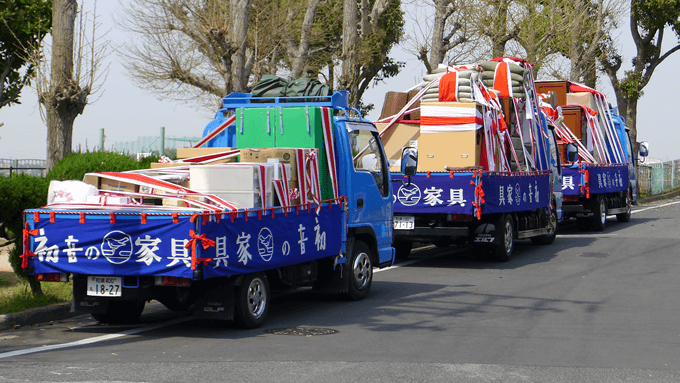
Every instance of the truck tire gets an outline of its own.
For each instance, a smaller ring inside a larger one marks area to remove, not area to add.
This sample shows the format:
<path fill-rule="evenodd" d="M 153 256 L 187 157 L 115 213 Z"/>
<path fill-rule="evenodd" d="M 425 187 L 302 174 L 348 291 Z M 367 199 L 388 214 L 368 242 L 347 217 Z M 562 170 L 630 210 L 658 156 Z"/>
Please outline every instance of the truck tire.
<path fill-rule="evenodd" d="M 138 321 L 145 307 L 145 301 L 124 301 L 110 300 L 105 313 L 92 313 L 91 316 L 99 322 L 110 324 L 131 324 Z"/>
<path fill-rule="evenodd" d="M 269 307 L 270 293 L 267 277 L 264 273 L 254 273 L 245 275 L 243 282 L 237 289 L 235 300 L 235 319 L 238 324 L 244 328 L 251 329 L 261 327 L 265 322 Z"/>
<path fill-rule="evenodd" d="M 347 263 L 349 276 L 348 281 L 348 286 L 347 297 L 351 300 L 355 301 L 364 299 L 369 294 L 373 276 L 371 252 L 367 244 L 357 239 L 352 248 L 352 253 L 349 258 Z"/>
<path fill-rule="evenodd" d="M 504 214 L 498 220 L 495 225 L 495 242 L 493 245 L 493 253 L 496 259 L 503 262 L 509 261 L 514 249 L 514 229 L 512 216 L 508 214 Z"/>
<path fill-rule="evenodd" d="M 557 216 L 557 212 L 555 208 L 552 208 L 548 223 L 551 230 L 546 234 L 539 236 L 530 238 L 533 244 L 546 245 L 551 244 L 554 240 L 556 236 L 557 228 L 557 223 L 558 219 Z"/>
<path fill-rule="evenodd" d="M 632 204 L 631 203 L 632 199 L 631 196 L 631 192 L 629 191 L 626 196 L 626 206 L 627 210 L 625 213 L 621 213 L 616 215 L 617 221 L 622 223 L 629 222 L 631 217 Z"/>
<path fill-rule="evenodd" d="M 592 209 L 593 213 L 591 224 L 591 229 L 594 231 L 603 231 L 605 227 L 606 223 L 606 199 L 604 196 L 600 195 L 594 202 Z"/>
<path fill-rule="evenodd" d="M 413 243 L 409 241 L 397 241 L 392 244 L 395 249 L 395 256 L 396 260 L 401 261 L 406 260 L 409 256 L 413 247 Z"/>

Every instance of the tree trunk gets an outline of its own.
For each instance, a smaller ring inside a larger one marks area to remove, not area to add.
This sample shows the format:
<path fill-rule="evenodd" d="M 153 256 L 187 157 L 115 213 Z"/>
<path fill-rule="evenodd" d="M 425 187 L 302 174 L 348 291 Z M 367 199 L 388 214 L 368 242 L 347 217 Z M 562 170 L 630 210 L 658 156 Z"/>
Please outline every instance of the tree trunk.
<path fill-rule="evenodd" d="M 29 285 L 31 289 L 32 295 L 37 297 L 39 296 L 43 296 L 44 294 L 42 290 L 40 282 L 35 279 L 35 276 L 29 274 L 28 279 Z"/>
<path fill-rule="evenodd" d="M 446 21 L 446 11 L 449 0 L 435 0 L 435 13 L 432 38 L 430 49 L 430 57 L 426 66 L 428 73 L 432 73 L 433 70 L 437 68 L 438 64 L 442 63 L 444 58 L 445 52 L 443 52 L 444 43 L 443 39 L 445 31 Z"/>
<path fill-rule="evenodd" d="M 341 89 L 347 89 L 350 93 L 350 98 L 356 97 L 356 91 L 357 81 L 354 80 L 358 75 L 357 61 L 355 56 L 356 46 L 358 39 L 357 22 L 358 24 L 358 12 L 356 0 L 345 0 L 343 8 L 343 25 L 342 58 L 342 75 L 340 81 L 340 85 Z"/>
<path fill-rule="evenodd" d="M 82 110 L 74 109 L 69 101 L 74 88 L 77 88 L 73 79 L 73 51 L 74 31 L 77 8 L 77 0 L 54 0 L 52 6 L 52 40 L 51 75 L 49 93 L 41 101 L 46 108 L 48 133 L 47 138 L 47 162 L 46 167 L 48 172 L 59 161 L 69 154 L 71 150 L 73 122 L 75 118 Z"/>
<path fill-rule="evenodd" d="M 247 91 L 247 80 L 245 75 L 246 61 L 245 53 L 246 49 L 247 32 L 249 23 L 250 11 L 253 0 L 231 0 L 231 9 L 234 15 L 230 20 L 233 24 L 231 38 L 232 60 L 232 91 L 239 92 L 243 92 Z"/>

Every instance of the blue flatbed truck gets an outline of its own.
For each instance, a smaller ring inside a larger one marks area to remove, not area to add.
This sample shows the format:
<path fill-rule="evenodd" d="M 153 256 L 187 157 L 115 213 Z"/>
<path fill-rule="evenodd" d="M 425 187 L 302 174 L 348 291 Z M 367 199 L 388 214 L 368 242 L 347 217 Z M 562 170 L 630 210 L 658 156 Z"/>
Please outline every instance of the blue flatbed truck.
<path fill-rule="evenodd" d="M 430 243 L 440 247 L 447 247 L 454 244 L 472 244 L 478 252 L 490 252 L 494 258 L 500 261 L 508 261 L 513 254 L 516 239 L 530 239 L 537 244 L 550 244 L 555 240 L 558 221 L 562 219 L 560 182 L 561 176 L 559 158 L 554 150 L 556 143 L 552 130 L 545 126 L 546 134 L 545 142 L 550 165 L 546 170 L 527 172 L 501 172 L 453 170 L 446 172 L 419 172 L 405 182 L 404 175 L 393 171 L 392 178 L 396 183 L 394 189 L 394 243 L 397 259 L 407 258 L 415 242 Z"/>
<path fill-rule="evenodd" d="M 584 85 L 568 81 L 541 81 L 536 83 L 539 91 L 555 93 L 560 112 L 558 120 L 563 127 L 563 139 L 559 141 L 563 177 L 562 184 L 564 217 L 568 219 L 575 218 L 579 229 L 583 230 L 604 231 L 608 215 L 615 215 L 618 222 L 626 222 L 630 221 L 632 205 L 638 200 L 636 174 L 637 161 L 625 121 L 609 103 L 603 94 Z M 647 152 L 640 152 L 640 156 L 645 157 Z"/>
<path fill-rule="evenodd" d="M 496 67 L 496 72 L 481 71 L 476 64 L 446 69 L 446 73 L 439 80 L 439 89 L 428 96 L 430 83 L 414 97 L 421 95 L 419 121 L 412 121 L 419 127 L 419 135 L 399 135 L 399 130 L 408 125 L 397 126 L 394 133 L 383 133 L 385 147 L 401 144 L 403 137 L 413 136 L 408 151 L 433 165 L 421 168 L 408 181 L 395 170 L 392 174 L 394 185 L 394 245 L 398 260 L 408 257 L 414 243 L 429 243 L 440 247 L 471 243 L 478 254 L 489 253 L 497 260 L 508 261 L 513 253 L 516 239 L 529 239 L 536 244 L 550 244 L 555 240 L 558 221 L 562 219 L 561 167 L 554 127 L 549 124 L 540 106 L 529 64 L 520 67 L 514 59 L 501 58 L 496 61 L 481 64 L 484 70 Z M 493 80 L 494 73 L 506 73 L 505 89 Z M 457 101 L 457 97 L 473 88 L 474 100 Z M 501 70 L 508 61 L 522 74 L 510 81 L 509 63 Z M 491 72 L 489 83 L 483 84 L 479 76 Z M 451 92 L 457 86 L 459 94 L 453 99 Z M 495 97 L 486 96 L 494 86 Z M 511 83 L 515 93 L 507 93 Z M 448 75 L 457 81 L 444 80 Z M 392 117 L 390 124 L 394 124 L 397 117 Z M 467 70 L 470 81 L 463 75 Z M 470 163 L 465 167 L 457 164 Z"/>
<path fill-rule="evenodd" d="M 337 194 L 319 203 L 300 204 L 286 208 L 281 206 L 229 211 L 147 209 L 143 206 L 121 209 L 93 208 L 63 209 L 49 206 L 25 211 L 24 256 L 26 269 L 40 281 L 73 281 L 73 310 L 89 313 L 96 319 L 108 323 L 133 322 L 139 318 L 146 302 L 156 299 L 172 310 L 188 311 L 201 318 L 235 320 L 246 328 L 259 327 L 264 323 L 274 290 L 309 287 L 328 292 L 343 293 L 353 300 L 365 299 L 371 287 L 374 268 L 393 265 L 392 228 L 392 191 L 387 161 L 375 126 L 347 107 L 347 92 L 340 91 L 325 99 L 275 99 L 256 100 L 246 93 L 224 98 L 224 108 L 241 113 L 238 126 L 241 136 L 272 133 L 275 120 L 285 126 L 286 134 L 296 131 L 311 135 L 309 122 L 299 124 L 286 122 L 285 112 L 295 108 L 308 116 L 326 108 L 330 113 L 334 147 L 328 159 L 336 163 Z M 249 111 L 267 111 L 267 127 L 258 119 L 245 119 Z M 233 182 L 254 182 L 250 179 Z"/>

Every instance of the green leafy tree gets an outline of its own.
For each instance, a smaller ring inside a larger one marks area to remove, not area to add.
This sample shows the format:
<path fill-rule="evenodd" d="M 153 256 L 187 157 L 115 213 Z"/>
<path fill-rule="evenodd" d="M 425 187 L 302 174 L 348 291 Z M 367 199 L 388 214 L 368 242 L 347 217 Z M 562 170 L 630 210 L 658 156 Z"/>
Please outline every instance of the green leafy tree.
<path fill-rule="evenodd" d="M 636 49 L 636 54 L 632 61 L 632 69 L 624 71 L 623 77 L 619 77 L 619 71 L 622 66 L 623 59 L 610 42 L 602 48 L 603 54 L 600 59 L 604 69 L 610 79 L 615 92 L 620 114 L 625 117 L 634 148 L 634 154 L 638 151 L 636 122 L 637 118 L 637 105 L 639 98 L 643 96 L 643 89 L 649 82 L 654 72 L 659 65 L 672 54 L 680 49 L 680 2 L 673 0 L 632 0 L 630 14 L 630 30 Z M 662 45 L 664 41 L 664 33 L 669 30 L 676 36 L 676 44 L 664 52 Z"/>
<path fill-rule="evenodd" d="M 51 24 L 51 2 L 44 0 L 0 0 L 0 107 L 17 103 L 22 89 L 25 85 L 29 85 L 35 68 L 30 58 L 41 43 L 46 34 L 50 32 Z"/>
<path fill-rule="evenodd" d="M 340 88 L 350 91 L 350 103 L 355 107 L 360 107 L 362 95 L 372 83 L 377 83 L 387 78 L 395 76 L 405 63 L 395 61 L 387 55 L 390 51 L 400 40 L 403 34 L 404 19 L 400 0 L 344 0 L 343 13 L 342 58 L 342 73 L 339 83 Z"/>

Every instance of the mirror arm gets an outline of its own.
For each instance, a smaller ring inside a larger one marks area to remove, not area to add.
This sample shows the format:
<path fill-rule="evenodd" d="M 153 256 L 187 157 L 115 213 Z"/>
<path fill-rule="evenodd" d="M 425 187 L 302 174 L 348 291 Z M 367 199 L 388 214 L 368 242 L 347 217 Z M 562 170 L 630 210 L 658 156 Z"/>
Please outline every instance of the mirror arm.
<path fill-rule="evenodd" d="M 408 178 L 408 183 L 405 182 L 401 179 L 392 179 L 392 182 L 401 182 L 403 186 L 408 187 L 410 187 L 411 183 L 411 176 L 407 176 Z"/>

